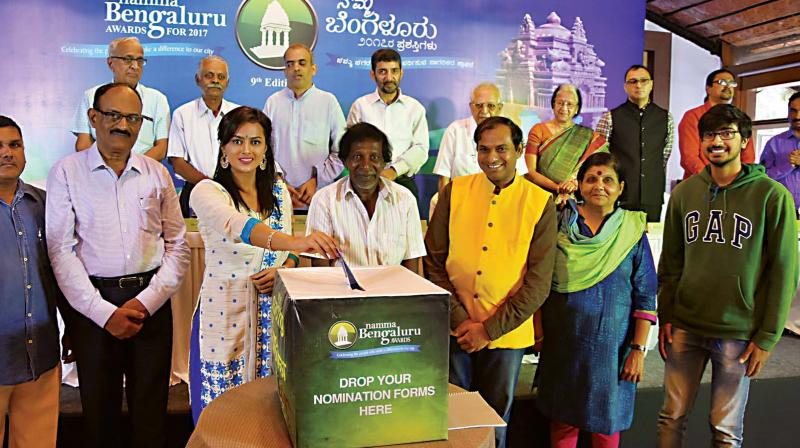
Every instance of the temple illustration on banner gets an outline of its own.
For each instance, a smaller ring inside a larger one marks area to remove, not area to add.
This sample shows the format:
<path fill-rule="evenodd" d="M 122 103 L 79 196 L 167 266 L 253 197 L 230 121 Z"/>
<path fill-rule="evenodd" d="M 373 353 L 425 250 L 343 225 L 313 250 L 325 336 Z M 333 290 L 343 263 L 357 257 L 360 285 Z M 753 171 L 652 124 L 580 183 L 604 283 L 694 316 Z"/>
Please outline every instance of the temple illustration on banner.
<path fill-rule="evenodd" d="M 289 37 L 291 29 L 289 18 L 286 12 L 277 0 L 272 0 L 268 5 L 262 18 L 260 27 L 261 37 L 261 46 L 249 48 L 258 58 L 263 59 L 279 57 L 283 56 L 289 45 Z"/>
<path fill-rule="evenodd" d="M 335 344 L 338 347 L 346 346 L 351 344 L 351 343 L 348 339 L 348 335 L 344 325 L 341 325 L 337 333 L 337 340 Z"/>
<path fill-rule="evenodd" d="M 544 24 L 536 27 L 529 13 L 525 15 L 519 33 L 499 55 L 501 60 L 500 68 L 496 72 L 497 83 L 502 93 L 502 100 L 509 105 L 523 106 L 525 110 L 520 112 L 520 119 L 523 123 L 523 128 L 533 126 L 531 122 L 546 121 L 552 118 L 551 95 L 558 85 L 569 82 L 577 86 L 581 91 L 583 104 L 581 114 L 585 125 L 593 127 L 606 110 L 605 101 L 606 78 L 601 75 L 605 64 L 597 55 L 592 44 L 588 43 L 585 30 L 580 17 L 576 18 L 571 30 L 561 25 L 561 18 L 552 11 Z M 530 117 L 531 113 L 539 117 Z"/>

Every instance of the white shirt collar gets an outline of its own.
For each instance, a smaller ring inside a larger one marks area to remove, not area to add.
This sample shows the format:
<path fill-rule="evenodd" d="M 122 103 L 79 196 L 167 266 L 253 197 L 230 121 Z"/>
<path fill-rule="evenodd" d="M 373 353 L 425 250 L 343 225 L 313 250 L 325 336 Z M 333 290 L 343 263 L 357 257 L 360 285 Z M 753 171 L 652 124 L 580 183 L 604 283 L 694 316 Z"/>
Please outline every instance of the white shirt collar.
<path fill-rule="evenodd" d="M 371 94 L 370 98 L 371 102 L 381 102 L 382 104 L 386 104 L 382 99 L 380 96 L 378 88 L 376 88 L 376 90 Z M 396 103 L 404 103 L 403 99 L 404 97 L 400 88 L 398 86 L 398 94 L 397 99 L 392 103 L 388 105 L 390 105 Z"/>
<path fill-rule="evenodd" d="M 390 189 L 389 182 L 392 182 L 387 179 L 380 177 L 379 179 L 381 183 L 379 187 L 378 198 L 379 200 L 384 199 L 393 203 L 394 199 L 394 192 Z M 354 196 L 357 199 L 361 200 L 353 189 L 350 180 L 350 175 L 342 179 L 343 183 L 342 190 L 342 197 L 346 198 L 350 195 Z"/>

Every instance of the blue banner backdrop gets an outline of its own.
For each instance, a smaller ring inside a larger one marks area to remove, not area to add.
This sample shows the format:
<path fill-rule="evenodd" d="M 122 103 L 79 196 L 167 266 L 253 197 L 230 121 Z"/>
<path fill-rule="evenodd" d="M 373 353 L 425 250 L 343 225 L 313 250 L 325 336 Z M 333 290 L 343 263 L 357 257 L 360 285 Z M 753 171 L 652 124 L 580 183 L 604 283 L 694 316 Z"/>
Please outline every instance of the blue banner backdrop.
<path fill-rule="evenodd" d="M 594 124 L 602 111 L 625 100 L 622 81 L 626 67 L 642 61 L 645 0 L 462 0 L 195 0 L 4 0 L 0 5 L 0 15 L 4 20 L 4 37 L 0 57 L 3 65 L 0 114 L 12 116 L 23 128 L 28 164 L 23 179 L 41 182 L 54 162 L 74 150 L 74 138 L 68 129 L 84 89 L 112 79 L 105 60 L 108 41 L 121 36 L 137 36 L 143 44 L 148 62 L 141 82 L 165 93 L 172 109 L 200 95 L 193 78 L 199 59 L 213 53 L 228 60 L 231 80 L 226 97 L 238 103 L 262 108 L 267 97 L 286 84 L 280 68 L 285 39 L 313 44 L 318 71 L 315 84 L 336 94 L 346 115 L 354 98 L 376 89 L 369 77 L 369 55 L 380 46 L 394 48 L 402 54 L 404 67 L 403 92 L 420 100 L 426 106 L 434 156 L 442 130 L 453 120 L 469 115 L 468 103 L 471 86 L 487 79 L 500 85 L 506 105 L 503 112 L 520 123 L 524 130 L 551 116 L 549 100 L 554 85 L 571 80 L 581 88 L 584 99 L 583 123 Z"/>

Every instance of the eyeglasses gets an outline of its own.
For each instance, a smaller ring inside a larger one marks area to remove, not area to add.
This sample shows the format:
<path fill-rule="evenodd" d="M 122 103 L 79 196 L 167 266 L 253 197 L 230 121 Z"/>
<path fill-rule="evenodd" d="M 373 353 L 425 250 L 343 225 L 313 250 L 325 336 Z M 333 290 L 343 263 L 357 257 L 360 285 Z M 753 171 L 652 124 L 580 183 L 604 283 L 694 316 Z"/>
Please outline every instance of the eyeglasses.
<path fill-rule="evenodd" d="M 732 140 L 739 131 L 734 130 L 730 129 L 725 129 L 720 131 L 707 131 L 702 134 L 702 139 L 706 141 L 711 141 L 715 140 L 718 135 L 722 140 Z"/>
<path fill-rule="evenodd" d="M 718 84 L 723 87 L 729 87 L 736 88 L 738 85 L 738 83 L 734 81 L 730 81 L 722 79 L 714 81 L 714 83 Z"/>
<path fill-rule="evenodd" d="M 469 103 L 478 110 L 482 110 L 484 107 L 490 111 L 494 111 L 502 106 L 502 103 L 490 103 L 486 102 L 488 103 Z"/>
<path fill-rule="evenodd" d="M 652 79 L 648 78 L 643 78 L 639 79 L 633 78 L 625 81 L 626 84 L 631 86 L 636 85 L 645 85 L 652 81 Z"/>
<path fill-rule="evenodd" d="M 136 114 L 124 114 L 114 111 L 105 111 L 98 109 L 93 109 L 103 115 L 105 119 L 109 121 L 113 124 L 120 122 L 124 118 L 128 123 L 133 125 L 137 125 L 141 124 L 143 120 L 153 121 L 153 119 L 147 116 Z"/>
<path fill-rule="evenodd" d="M 141 67 L 145 66 L 147 62 L 147 58 L 138 57 L 140 58 L 135 58 L 128 56 L 124 57 L 114 56 L 108 56 L 112 59 L 117 59 L 123 61 L 124 64 L 130 66 L 135 62 Z"/>
<path fill-rule="evenodd" d="M 555 107 L 557 108 L 564 107 L 568 109 L 572 109 L 576 108 L 577 104 L 575 103 L 563 101 L 556 101 L 555 103 Z"/>

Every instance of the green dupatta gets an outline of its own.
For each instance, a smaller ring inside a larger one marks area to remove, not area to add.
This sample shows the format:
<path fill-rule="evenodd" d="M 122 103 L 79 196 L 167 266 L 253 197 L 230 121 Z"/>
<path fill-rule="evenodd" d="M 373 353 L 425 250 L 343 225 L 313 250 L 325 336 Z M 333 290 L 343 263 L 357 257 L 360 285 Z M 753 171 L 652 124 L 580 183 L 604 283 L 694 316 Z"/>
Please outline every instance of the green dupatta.
<path fill-rule="evenodd" d="M 571 178 L 576 172 L 581 162 L 594 152 L 609 152 L 605 139 L 598 139 L 597 143 L 593 141 L 594 133 L 592 129 L 579 125 L 575 125 L 558 133 L 543 143 L 538 153 L 537 170 L 552 181 L 559 184 Z"/>
<path fill-rule="evenodd" d="M 642 212 L 634 212 L 618 208 L 607 218 L 599 233 L 590 238 L 579 233 L 577 222 L 578 213 L 575 201 L 570 201 L 562 212 L 557 240 L 557 250 L 552 285 L 553 290 L 562 293 L 569 293 L 584 290 L 600 282 L 617 269 L 630 251 L 641 238 L 646 229 L 646 214 Z"/>

